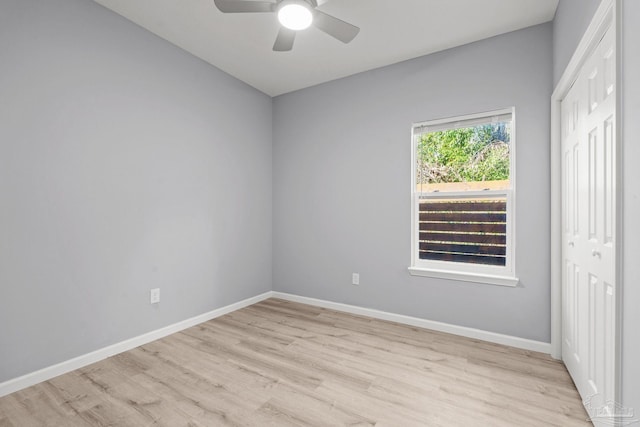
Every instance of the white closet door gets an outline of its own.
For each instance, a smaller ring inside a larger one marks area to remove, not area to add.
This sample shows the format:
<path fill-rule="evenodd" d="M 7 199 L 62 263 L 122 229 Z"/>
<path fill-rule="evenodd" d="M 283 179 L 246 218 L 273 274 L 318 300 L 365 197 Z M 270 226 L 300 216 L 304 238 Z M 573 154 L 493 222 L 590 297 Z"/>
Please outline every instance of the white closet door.
<path fill-rule="evenodd" d="M 602 411 L 613 410 L 615 361 L 614 357 L 615 335 L 615 295 L 616 291 L 615 270 L 616 185 L 615 96 L 615 40 L 613 31 L 609 30 L 582 69 L 577 80 L 562 103 L 562 159 L 563 238 L 563 337 L 562 356 L 588 409 Z"/>

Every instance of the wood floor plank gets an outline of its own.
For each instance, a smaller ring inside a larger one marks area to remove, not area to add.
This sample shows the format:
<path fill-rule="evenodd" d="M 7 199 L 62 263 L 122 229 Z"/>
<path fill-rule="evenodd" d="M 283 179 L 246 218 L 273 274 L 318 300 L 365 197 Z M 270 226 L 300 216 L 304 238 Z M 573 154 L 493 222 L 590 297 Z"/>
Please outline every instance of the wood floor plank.
<path fill-rule="evenodd" d="M 399 324 L 277 299 L 269 299 L 21 391 L 0 399 L 0 427 L 61 426 L 180 426 L 191 427 L 214 426 L 332 426 L 527 427 L 541 426 L 574 427 L 590 425 L 578 394 L 563 364 L 543 354 Z"/>

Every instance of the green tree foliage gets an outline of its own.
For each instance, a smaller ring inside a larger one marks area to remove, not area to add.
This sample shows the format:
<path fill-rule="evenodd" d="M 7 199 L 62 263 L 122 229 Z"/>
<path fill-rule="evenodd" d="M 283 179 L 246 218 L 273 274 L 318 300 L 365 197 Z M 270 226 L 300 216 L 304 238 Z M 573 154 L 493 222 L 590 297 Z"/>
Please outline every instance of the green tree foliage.
<path fill-rule="evenodd" d="M 509 154 L 510 132 L 509 125 L 505 123 L 497 123 L 473 127 L 427 133 L 420 136 L 417 149 L 418 173 L 418 183 L 438 183 L 504 180 L 509 179 Z"/>

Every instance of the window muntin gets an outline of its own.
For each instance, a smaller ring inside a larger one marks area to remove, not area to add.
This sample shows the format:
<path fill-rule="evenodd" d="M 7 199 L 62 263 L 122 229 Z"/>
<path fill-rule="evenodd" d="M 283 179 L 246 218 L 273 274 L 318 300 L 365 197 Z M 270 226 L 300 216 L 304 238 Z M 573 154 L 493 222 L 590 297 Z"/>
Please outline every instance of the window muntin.
<path fill-rule="evenodd" d="M 413 201 L 412 268 L 514 277 L 513 248 L 513 224 L 514 118 L 513 109 L 429 122 L 414 125 L 412 146 L 413 156 L 412 191 Z"/>

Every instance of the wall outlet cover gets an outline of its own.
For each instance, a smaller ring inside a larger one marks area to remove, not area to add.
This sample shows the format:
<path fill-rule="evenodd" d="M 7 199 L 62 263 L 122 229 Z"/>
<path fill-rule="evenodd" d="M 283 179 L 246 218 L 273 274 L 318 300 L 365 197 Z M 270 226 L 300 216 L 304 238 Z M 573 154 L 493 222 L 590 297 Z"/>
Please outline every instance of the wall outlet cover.
<path fill-rule="evenodd" d="M 160 302 L 160 290 L 159 288 L 155 288 L 150 290 L 150 304 L 155 304 Z"/>

